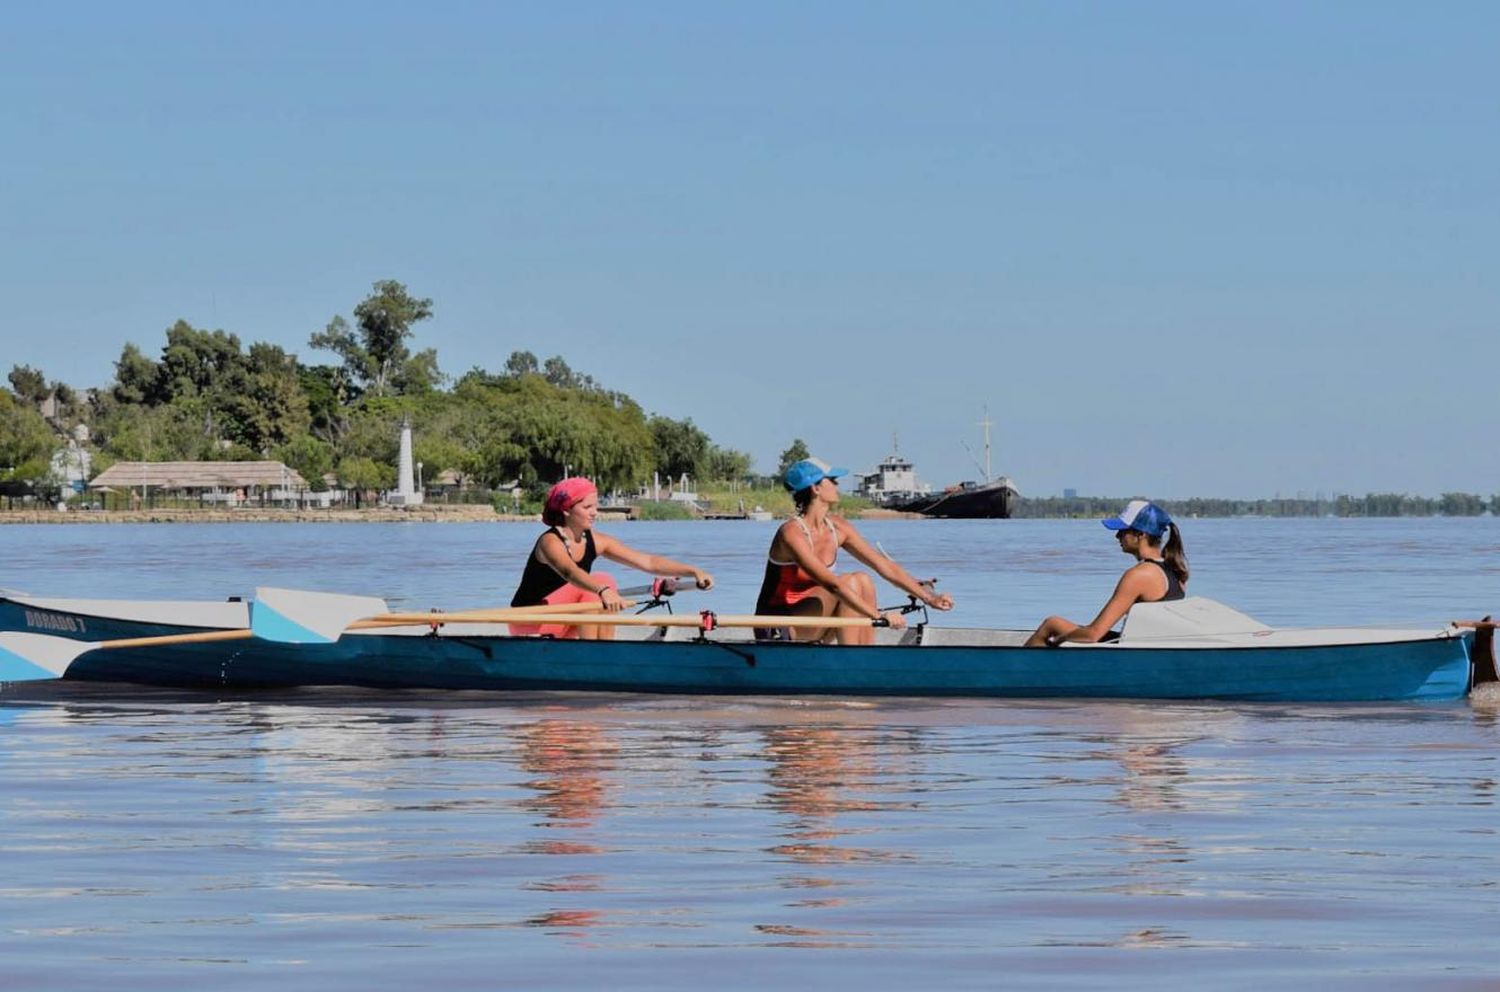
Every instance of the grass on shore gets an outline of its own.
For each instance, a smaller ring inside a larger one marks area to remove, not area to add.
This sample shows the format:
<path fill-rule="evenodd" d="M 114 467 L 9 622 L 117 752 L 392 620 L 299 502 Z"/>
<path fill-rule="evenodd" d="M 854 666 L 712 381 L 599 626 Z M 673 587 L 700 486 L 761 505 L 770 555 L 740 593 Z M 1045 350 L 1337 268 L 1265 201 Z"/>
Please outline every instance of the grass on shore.
<path fill-rule="evenodd" d="M 748 488 L 743 485 L 733 486 L 729 483 L 705 483 L 698 487 L 699 500 L 708 504 L 710 514 L 735 514 L 752 511 L 758 508 L 768 511 L 776 518 L 786 518 L 792 516 L 794 505 L 790 493 L 780 486 L 773 488 Z M 850 494 L 844 494 L 840 502 L 839 513 L 843 515 L 854 515 L 874 505 L 870 501 Z"/>

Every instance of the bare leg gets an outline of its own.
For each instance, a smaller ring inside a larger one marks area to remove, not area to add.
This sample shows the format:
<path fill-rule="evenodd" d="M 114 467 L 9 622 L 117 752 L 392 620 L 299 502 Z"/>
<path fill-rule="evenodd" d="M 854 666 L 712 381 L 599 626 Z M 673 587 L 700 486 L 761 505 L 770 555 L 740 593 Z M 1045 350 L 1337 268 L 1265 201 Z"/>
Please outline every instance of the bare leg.
<path fill-rule="evenodd" d="M 860 572 L 847 575 L 840 580 L 840 584 L 845 593 L 872 609 L 876 609 L 876 592 L 873 580 L 868 573 Z M 842 627 L 837 629 L 837 639 L 841 645 L 867 645 L 873 643 L 875 630 L 871 627 Z M 863 612 L 855 609 L 840 599 L 834 616 L 867 619 L 867 615 Z"/>
<path fill-rule="evenodd" d="M 865 614 L 848 606 L 842 599 L 829 590 L 817 587 L 790 609 L 791 615 L 821 617 L 829 616 L 867 618 Z M 855 627 L 851 628 L 795 628 L 790 632 L 793 640 L 846 644 L 868 644 L 873 642 L 874 628 Z M 875 608 L 875 587 L 872 578 L 865 572 L 844 575 L 839 581 L 844 592 Z"/>
<path fill-rule="evenodd" d="M 789 611 L 792 616 L 816 617 L 831 616 L 839 606 L 839 600 L 833 593 L 825 589 L 819 588 L 813 590 L 804 598 L 792 606 Z M 827 628 L 791 628 L 790 633 L 792 640 L 803 641 L 825 642 L 830 639 L 831 631 Z"/>
<path fill-rule="evenodd" d="M 1064 635 L 1075 629 L 1078 625 L 1067 619 L 1060 616 L 1047 617 L 1025 643 L 1024 647 L 1038 647 L 1053 646 L 1048 644 L 1048 639 Z"/>

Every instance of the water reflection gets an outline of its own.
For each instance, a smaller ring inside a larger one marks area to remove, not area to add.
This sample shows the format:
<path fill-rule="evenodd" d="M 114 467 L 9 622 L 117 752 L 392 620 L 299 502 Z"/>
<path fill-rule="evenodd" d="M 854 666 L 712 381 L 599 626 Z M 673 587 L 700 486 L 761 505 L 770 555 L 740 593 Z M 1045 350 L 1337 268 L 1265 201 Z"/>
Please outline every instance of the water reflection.
<path fill-rule="evenodd" d="M 609 800 L 609 788 L 604 775 L 614 769 L 619 748 L 599 726 L 575 721 L 550 719 L 523 726 L 518 730 L 520 749 L 519 764 L 522 769 L 537 776 L 525 782 L 525 787 L 537 793 L 521 805 L 542 815 L 535 825 L 548 828 L 583 829 L 595 826 Z M 545 853 L 596 853 L 601 849 L 591 844 L 572 845 L 555 842 Z"/>
<path fill-rule="evenodd" d="M 777 884 L 799 895 L 784 906 L 791 909 L 832 911 L 847 906 L 867 867 L 909 861 L 902 852 L 869 844 L 852 845 L 844 841 L 855 836 L 870 836 L 882 828 L 868 821 L 869 815 L 895 810 L 910 812 L 921 808 L 918 803 L 885 795 L 910 792 L 912 780 L 911 742 L 903 736 L 882 736 L 868 728 L 822 725 L 778 726 L 762 730 L 763 752 L 768 761 L 766 802 L 786 816 L 779 830 L 780 840 L 768 852 L 805 869 L 780 877 Z M 780 943 L 797 946 L 850 946 L 863 941 L 869 934 L 842 928 L 809 926 L 804 919 L 798 923 L 781 922 L 756 924 L 756 930 Z"/>
<path fill-rule="evenodd" d="M 518 727 L 519 767 L 533 776 L 522 784 L 535 794 L 523 800 L 520 806 L 541 816 L 532 825 L 547 830 L 594 831 L 604 817 L 614 788 L 608 777 L 616 768 L 620 746 L 598 725 L 568 719 L 546 719 Z M 584 939 L 603 922 L 604 913 L 595 906 L 555 906 L 524 920 L 524 924 L 574 939 Z M 604 877 L 597 873 L 571 872 L 525 883 L 526 890 L 555 894 L 598 894 L 604 889 Z M 551 837 L 525 845 L 526 853 L 575 857 L 605 854 L 605 848 L 589 839 Z"/>
<path fill-rule="evenodd" d="M 1182 811 L 1188 803 L 1182 793 L 1189 771 L 1187 762 L 1177 751 L 1191 740 L 1165 741 L 1134 741 L 1124 740 L 1114 750 L 1114 756 L 1124 772 L 1116 801 L 1134 810 Z"/>

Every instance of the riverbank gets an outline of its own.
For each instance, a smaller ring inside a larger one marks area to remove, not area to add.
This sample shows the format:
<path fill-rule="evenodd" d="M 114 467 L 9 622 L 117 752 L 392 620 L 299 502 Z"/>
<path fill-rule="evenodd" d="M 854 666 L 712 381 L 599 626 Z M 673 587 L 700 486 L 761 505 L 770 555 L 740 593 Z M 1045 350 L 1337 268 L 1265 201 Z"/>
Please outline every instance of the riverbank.
<path fill-rule="evenodd" d="M 58 511 L 51 509 L 19 510 L 0 512 L 0 524 L 123 524 L 213 523 L 370 523 L 415 522 L 440 523 L 512 522 L 540 523 L 540 514 L 501 514 L 482 504 L 453 505 L 434 504 L 414 507 L 379 507 L 355 509 L 315 509 L 239 508 L 232 509 L 166 508 L 127 510 Z M 923 519 L 921 515 L 880 509 L 864 509 L 849 515 L 860 520 Z M 622 514 L 601 514 L 601 522 L 607 524 L 630 519 Z"/>
<path fill-rule="evenodd" d="M 379 507 L 355 509 L 326 509 L 240 508 L 231 509 L 165 508 L 81 511 L 33 510 L 0 512 L 0 524 L 237 523 L 295 523 L 488 522 L 540 522 L 539 514 L 500 514 L 487 505 L 438 505 L 410 507 Z"/>

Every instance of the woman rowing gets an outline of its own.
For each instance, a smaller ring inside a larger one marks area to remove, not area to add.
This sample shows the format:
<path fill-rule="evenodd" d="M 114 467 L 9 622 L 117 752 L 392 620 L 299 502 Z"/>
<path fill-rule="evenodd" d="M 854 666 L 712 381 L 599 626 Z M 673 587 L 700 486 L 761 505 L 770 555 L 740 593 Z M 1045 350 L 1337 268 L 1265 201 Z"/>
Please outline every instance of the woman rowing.
<path fill-rule="evenodd" d="M 603 611 L 615 613 L 623 607 L 616 580 L 607 573 L 593 573 L 593 564 L 599 556 L 656 575 L 691 577 L 701 590 L 713 586 L 713 576 L 699 568 L 661 556 L 633 549 L 619 540 L 593 529 L 598 510 L 598 494 L 594 483 L 583 477 L 570 477 L 551 487 L 541 516 L 549 528 L 538 538 L 527 560 L 519 586 L 511 602 L 512 607 L 564 604 L 602 604 Z M 612 639 L 614 626 L 541 624 L 510 624 L 512 635 L 548 635 L 559 638 Z"/>
<path fill-rule="evenodd" d="M 876 552 L 848 521 L 831 513 L 840 500 L 837 478 L 848 472 L 812 458 L 793 463 L 784 476 L 784 486 L 792 492 L 796 513 L 778 529 L 770 547 L 763 581 L 755 611 L 759 615 L 884 619 L 897 629 L 906 625 L 900 612 L 881 612 L 877 606 L 875 584 L 866 571 L 840 575 L 834 570 L 840 547 L 892 584 L 937 610 L 950 610 L 953 604 L 949 594 L 936 594 L 890 558 Z M 875 632 L 871 626 L 841 626 L 832 628 L 791 628 L 791 638 L 827 642 L 835 636 L 840 644 L 872 644 Z"/>
<path fill-rule="evenodd" d="M 1056 646 L 1066 641 L 1092 643 L 1107 639 L 1113 625 L 1124 617 L 1135 604 L 1184 599 L 1189 572 L 1180 530 L 1165 511 L 1153 503 L 1135 499 L 1118 516 L 1105 519 L 1101 523 L 1116 534 L 1121 551 L 1136 557 L 1137 563 L 1124 572 L 1110 598 L 1092 622 L 1081 626 L 1061 616 L 1048 616 L 1026 642 L 1027 647 Z M 1162 539 L 1169 533 L 1164 545 Z"/>

